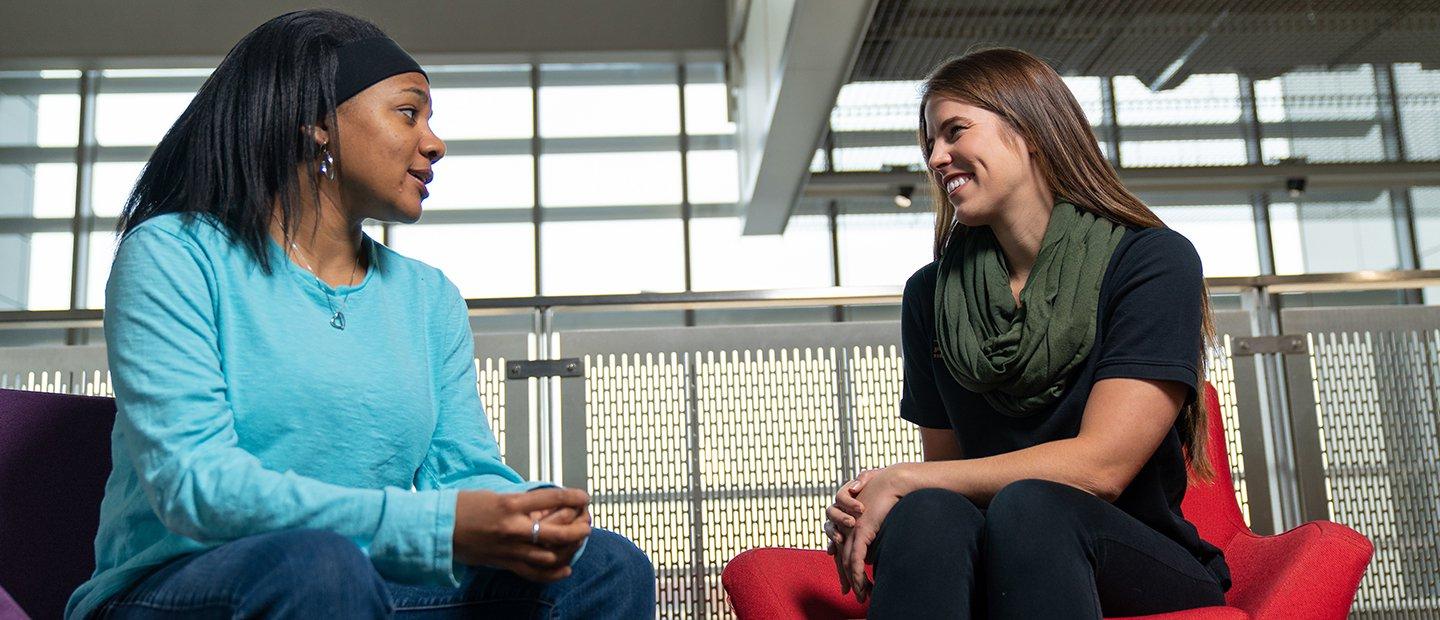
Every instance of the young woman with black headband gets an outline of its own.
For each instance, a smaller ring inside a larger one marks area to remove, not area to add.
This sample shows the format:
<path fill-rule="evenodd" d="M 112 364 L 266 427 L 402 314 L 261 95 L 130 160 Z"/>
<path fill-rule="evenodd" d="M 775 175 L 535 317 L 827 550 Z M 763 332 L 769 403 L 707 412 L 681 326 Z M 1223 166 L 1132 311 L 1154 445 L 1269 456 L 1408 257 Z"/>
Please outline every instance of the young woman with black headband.
<path fill-rule="evenodd" d="M 935 257 L 905 285 L 902 307 L 904 386 L 899 415 L 920 427 L 925 460 L 867 472 L 839 490 L 825 522 L 843 591 L 853 590 L 875 618 L 1091 618 L 1146 615 L 1223 604 L 1230 577 L 1220 550 L 1201 539 L 1179 509 L 1190 471 L 1207 477 L 1203 346 L 1214 335 L 1201 265 L 1194 247 L 1124 188 L 1099 149 L 1081 108 L 1056 72 L 1036 57 L 1014 49 L 975 52 L 940 65 L 921 87 L 919 137 L 935 196 Z M 873 584 L 864 566 L 873 560 Z"/>
<path fill-rule="evenodd" d="M 467 308 L 457 288 L 439 271 L 378 244 L 361 231 L 362 220 L 414 222 L 445 144 L 429 128 L 429 83 L 421 67 L 371 23 L 332 11 L 301 11 L 277 17 L 249 33 L 232 49 L 153 152 L 120 218 L 121 241 L 106 292 L 105 331 L 118 413 L 113 439 L 114 466 L 101 509 L 95 574 L 73 594 L 66 616 L 74 618 L 283 617 L 319 618 L 520 616 L 645 617 L 654 614 L 654 568 L 631 541 L 591 526 L 586 493 L 524 480 L 503 463 L 478 397 Z"/>

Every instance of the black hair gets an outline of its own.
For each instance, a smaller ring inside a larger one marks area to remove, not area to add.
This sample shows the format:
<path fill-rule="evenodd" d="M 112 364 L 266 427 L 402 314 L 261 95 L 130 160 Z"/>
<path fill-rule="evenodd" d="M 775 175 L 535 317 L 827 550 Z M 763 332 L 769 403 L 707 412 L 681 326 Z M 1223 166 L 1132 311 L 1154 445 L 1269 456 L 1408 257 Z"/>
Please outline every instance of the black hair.
<path fill-rule="evenodd" d="M 377 26 L 363 19 L 331 10 L 303 10 L 283 14 L 264 23 L 243 37 L 229 52 L 156 147 L 142 171 L 120 215 L 117 230 L 122 236 L 152 217 L 166 213 L 207 214 L 219 220 L 233 240 L 242 243 L 267 274 L 271 272 L 270 255 L 266 249 L 278 199 L 284 229 L 287 235 L 300 207 L 300 180 L 296 172 L 302 164 L 314 174 L 322 151 L 306 128 L 328 124 L 332 149 L 340 138 L 331 119 L 335 109 L 336 47 L 358 39 L 386 36 Z M 318 204 L 318 185 L 310 184 Z"/>

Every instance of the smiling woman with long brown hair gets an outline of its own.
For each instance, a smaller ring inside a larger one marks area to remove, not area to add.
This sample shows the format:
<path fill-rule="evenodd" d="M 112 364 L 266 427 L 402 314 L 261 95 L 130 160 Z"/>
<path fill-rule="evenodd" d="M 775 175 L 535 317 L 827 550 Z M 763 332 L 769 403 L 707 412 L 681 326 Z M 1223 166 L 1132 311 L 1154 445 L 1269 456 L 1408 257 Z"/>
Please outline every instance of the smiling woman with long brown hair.
<path fill-rule="evenodd" d="M 362 233 L 362 221 L 414 222 L 445 144 L 430 128 L 431 101 L 428 77 L 416 62 L 372 23 L 329 10 L 286 13 L 254 29 L 231 50 L 156 148 L 120 217 L 121 240 L 107 288 L 104 324 L 118 412 L 112 440 L 114 461 L 101 510 L 95 575 L 72 596 L 67 617 L 145 618 L 240 617 L 338 618 L 515 616 L 642 617 L 654 614 L 654 570 L 634 543 L 591 526 L 586 493 L 524 480 L 502 461 L 477 393 L 472 333 L 465 301 L 442 272 L 388 249 Z"/>
<path fill-rule="evenodd" d="M 919 138 L 936 198 L 935 260 L 906 283 L 901 313 L 905 379 L 900 416 L 920 426 L 925 460 L 868 471 L 839 490 L 826 521 L 842 589 L 871 600 L 871 617 L 969 617 L 1024 618 L 1130 616 L 1223 604 L 1230 576 L 1219 550 L 1201 539 L 1180 511 L 1189 469 L 1202 478 L 1211 473 L 1205 451 L 1204 350 L 1214 333 L 1199 257 L 1188 240 L 1171 230 L 1122 184 L 1103 156 L 1077 102 L 1057 73 L 1040 59 L 1019 50 L 992 48 L 939 65 L 922 85 Z M 863 569 L 874 561 L 873 584 Z"/>

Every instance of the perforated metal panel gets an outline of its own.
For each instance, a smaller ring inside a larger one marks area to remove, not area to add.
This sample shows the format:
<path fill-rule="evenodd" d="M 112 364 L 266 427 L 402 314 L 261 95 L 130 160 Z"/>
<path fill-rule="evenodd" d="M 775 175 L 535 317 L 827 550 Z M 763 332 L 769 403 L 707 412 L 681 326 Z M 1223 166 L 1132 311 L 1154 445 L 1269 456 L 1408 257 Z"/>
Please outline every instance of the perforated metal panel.
<path fill-rule="evenodd" d="M 601 355 L 587 356 L 584 398 L 586 436 L 594 447 L 589 453 L 593 521 L 596 526 L 621 532 L 635 540 L 659 568 L 657 596 L 663 609 L 692 609 L 705 595 L 690 576 L 697 573 L 694 482 L 694 466 L 686 357 L 673 354 Z"/>
<path fill-rule="evenodd" d="M 900 375 L 897 323 L 808 325 L 573 332 L 560 334 L 562 355 L 586 359 L 586 378 L 575 385 L 582 399 L 567 392 L 562 397 L 562 432 L 584 427 L 583 455 L 564 454 L 565 484 L 586 486 L 593 496 L 595 524 L 628 535 L 653 558 L 658 574 L 659 615 L 668 618 L 713 617 L 729 614 L 719 576 L 725 562 L 744 550 L 761 546 L 822 547 L 822 514 L 837 488 L 861 469 L 919 458 L 918 433 L 898 418 Z"/>
<path fill-rule="evenodd" d="M 853 469 L 844 472 L 847 481 L 863 470 L 887 466 L 899 462 L 920 460 L 922 456 L 917 430 L 914 425 L 900 418 L 898 407 L 903 392 L 903 363 L 898 347 L 893 345 L 850 347 L 845 358 L 847 383 L 845 393 L 848 399 L 846 410 L 852 413 L 845 421 L 853 426 L 853 451 L 849 461 L 853 462 Z"/>
<path fill-rule="evenodd" d="M 505 416 L 506 408 L 505 399 L 507 387 L 504 369 L 505 360 L 492 358 L 478 359 L 474 361 L 477 374 L 477 389 L 486 412 L 488 421 L 503 455 L 505 450 Z"/>
<path fill-rule="evenodd" d="M 1379 617 L 1435 617 L 1440 614 L 1440 550 L 1436 537 L 1440 527 L 1440 436 L 1437 432 L 1437 406 L 1440 391 L 1440 307 L 1372 308 L 1309 309 L 1286 311 L 1282 316 L 1287 333 L 1308 333 L 1311 351 L 1309 368 L 1291 369 L 1291 381 L 1313 375 L 1313 400 L 1291 403 L 1296 418 L 1307 416 L 1319 426 L 1318 458 L 1306 459 L 1320 464 L 1328 514 L 1307 516 L 1333 519 L 1365 534 L 1375 544 L 1375 556 L 1357 594 L 1355 613 Z"/>
<path fill-rule="evenodd" d="M 477 374 L 477 386 L 490 426 L 507 463 L 525 475 L 529 473 L 531 403 L 526 383 L 507 381 L 505 369 L 506 361 L 530 359 L 530 341 L 532 337 L 527 333 L 477 334 L 474 339 L 475 363 Z M 520 439 L 514 446 L 510 436 L 512 433 Z"/>
<path fill-rule="evenodd" d="M 105 348 L 88 346 L 64 346 L 60 347 L 30 347 L 0 348 L 0 388 L 87 395 L 113 396 Z"/>
<path fill-rule="evenodd" d="M 1240 414 L 1236 392 L 1236 375 L 1231 351 L 1232 337 L 1222 334 L 1219 344 L 1207 351 L 1207 380 L 1217 391 L 1225 433 L 1226 446 L 1235 494 L 1247 525 L 1251 522 L 1249 496 L 1244 463 L 1244 447 L 1240 430 Z"/>

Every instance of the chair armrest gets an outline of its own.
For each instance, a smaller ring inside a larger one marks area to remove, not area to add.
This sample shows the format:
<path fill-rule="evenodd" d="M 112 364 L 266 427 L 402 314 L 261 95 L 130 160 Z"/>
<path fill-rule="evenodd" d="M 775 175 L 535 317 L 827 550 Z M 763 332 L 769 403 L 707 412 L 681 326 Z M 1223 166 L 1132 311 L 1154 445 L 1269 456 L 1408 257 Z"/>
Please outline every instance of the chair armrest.
<path fill-rule="evenodd" d="M 760 548 L 742 552 L 728 563 L 722 573 L 722 581 L 732 608 L 740 620 L 765 619 L 781 620 L 858 618 L 865 617 L 867 606 L 859 603 L 851 596 L 842 596 L 833 558 L 823 551 L 785 548 Z"/>
<path fill-rule="evenodd" d="M 1228 604 L 1245 610 L 1257 618 L 1281 617 L 1300 619 L 1343 618 L 1348 614 L 1361 579 L 1373 553 L 1373 545 L 1363 535 L 1343 525 L 1321 520 L 1310 522 L 1276 536 L 1259 536 L 1245 532 L 1236 536 L 1224 553 L 1235 583 L 1227 594 Z"/>

